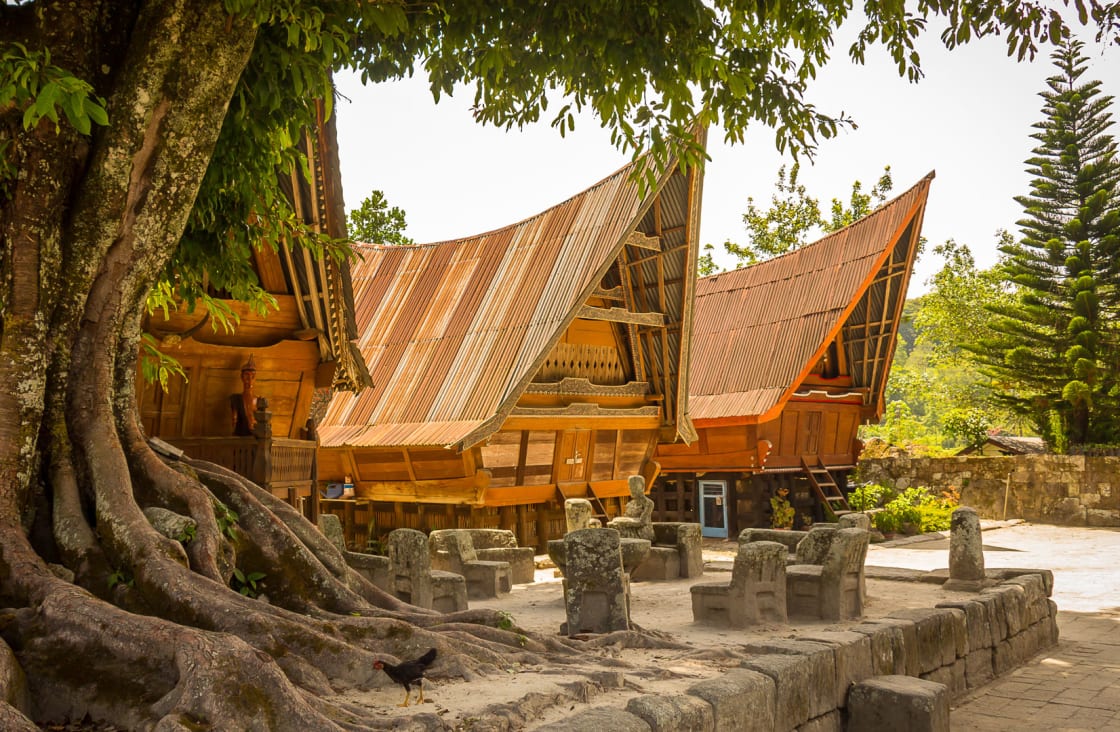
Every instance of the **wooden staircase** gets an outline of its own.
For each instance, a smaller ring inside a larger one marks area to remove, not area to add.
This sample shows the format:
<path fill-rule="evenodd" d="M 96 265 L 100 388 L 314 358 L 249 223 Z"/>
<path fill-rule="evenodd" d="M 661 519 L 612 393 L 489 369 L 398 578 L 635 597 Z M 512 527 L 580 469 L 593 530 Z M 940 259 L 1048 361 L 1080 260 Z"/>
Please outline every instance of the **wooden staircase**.
<path fill-rule="evenodd" d="M 561 507 L 567 498 L 581 498 L 589 501 L 593 509 L 592 517 L 600 520 L 602 526 L 606 526 L 609 519 L 606 509 L 600 498 L 596 495 L 589 485 L 585 486 L 582 492 L 567 494 L 560 484 L 556 485 Z"/>
<path fill-rule="evenodd" d="M 841 491 L 830 472 L 824 464 L 819 455 L 809 456 L 802 455 L 801 460 L 803 469 L 815 494 L 825 509 L 826 514 L 835 517 L 851 510 L 846 498 Z"/>

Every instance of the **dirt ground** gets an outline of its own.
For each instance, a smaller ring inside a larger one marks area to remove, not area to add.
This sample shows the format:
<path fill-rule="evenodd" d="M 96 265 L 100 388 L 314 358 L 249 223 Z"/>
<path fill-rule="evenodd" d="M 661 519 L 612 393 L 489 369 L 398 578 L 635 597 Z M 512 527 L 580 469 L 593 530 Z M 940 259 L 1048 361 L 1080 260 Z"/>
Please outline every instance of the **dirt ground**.
<path fill-rule="evenodd" d="M 689 588 L 693 583 L 729 581 L 735 542 L 704 539 L 705 574 L 693 580 L 632 583 L 631 620 L 643 629 L 656 631 L 682 646 L 677 649 L 598 649 L 578 667 L 516 667 L 470 681 L 441 674 L 439 663 L 433 669 L 422 705 L 400 708 L 402 688 L 388 685 L 369 691 L 353 691 L 342 695 L 346 701 L 400 720 L 404 729 L 415 715 L 437 714 L 451 730 L 531 729 L 561 720 L 576 709 L 592 704 L 624 708 L 628 697 L 649 693 L 680 693 L 699 680 L 719 674 L 724 666 L 738 666 L 738 660 L 726 656 L 726 650 L 756 640 L 794 637 L 812 631 L 841 630 L 857 622 L 802 622 L 762 625 L 743 631 L 694 624 Z M 565 615 L 560 580 L 552 569 L 538 569 L 535 584 L 516 585 L 511 594 L 495 600 L 471 602 L 471 607 L 492 607 L 509 613 L 518 626 L 541 636 L 557 636 Z M 905 607 L 931 607 L 943 600 L 968 596 L 947 592 L 934 584 L 869 579 L 865 617 L 880 617 Z M 944 550 L 923 551 L 923 559 L 933 563 L 928 569 L 947 566 L 947 540 Z M 588 683 L 588 673 L 600 672 L 602 684 Z M 868 565 L 876 564 L 876 548 L 869 552 Z"/>

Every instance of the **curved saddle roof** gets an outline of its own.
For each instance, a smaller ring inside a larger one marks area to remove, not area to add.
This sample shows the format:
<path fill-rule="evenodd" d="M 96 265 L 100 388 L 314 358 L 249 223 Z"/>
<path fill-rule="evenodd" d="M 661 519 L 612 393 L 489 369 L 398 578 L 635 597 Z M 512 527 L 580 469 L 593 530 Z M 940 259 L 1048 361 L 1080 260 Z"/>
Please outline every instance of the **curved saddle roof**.
<path fill-rule="evenodd" d="M 362 260 L 352 265 L 358 343 L 375 386 L 359 394 L 335 394 L 318 431 L 323 447 L 439 445 L 464 449 L 496 432 L 550 351 L 593 294 L 620 271 L 616 264 L 631 237 L 653 218 L 651 207 L 655 200 L 659 228 L 667 219 L 681 219 L 680 224 L 660 239 L 662 266 L 677 277 L 660 279 L 663 306 L 667 280 L 678 304 L 665 318 L 683 324 L 669 341 L 658 341 L 657 352 L 647 357 L 661 359 L 667 347 L 679 354 L 687 339 L 688 319 L 683 311 L 691 300 L 695 263 L 695 214 L 699 197 L 698 186 L 671 161 L 645 192 L 635 180 L 634 171 L 640 161 L 628 165 L 574 197 L 524 221 L 484 234 L 432 244 L 411 246 L 360 245 Z M 687 430 L 687 383 L 679 380 L 670 399 Z M 659 287 L 655 279 L 643 288 L 639 303 L 658 302 L 646 290 Z M 630 264 L 629 272 L 641 272 L 642 265 Z M 674 376 L 684 379 L 683 367 Z"/>
<path fill-rule="evenodd" d="M 697 284 L 690 383 L 691 416 L 701 428 L 705 421 L 764 421 L 780 409 L 842 328 L 854 385 L 870 389 L 876 403 L 881 400 L 900 313 L 920 237 L 921 222 L 932 177 L 932 172 L 913 187 L 856 222 L 790 253 L 747 267 L 702 278 Z"/>

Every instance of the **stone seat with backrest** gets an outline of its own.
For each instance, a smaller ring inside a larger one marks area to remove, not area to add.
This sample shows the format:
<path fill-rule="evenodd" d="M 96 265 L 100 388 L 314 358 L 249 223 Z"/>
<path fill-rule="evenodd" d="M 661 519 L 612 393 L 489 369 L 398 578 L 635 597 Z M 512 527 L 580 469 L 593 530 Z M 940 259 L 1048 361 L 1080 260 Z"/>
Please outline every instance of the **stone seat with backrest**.
<path fill-rule="evenodd" d="M 789 616 L 831 620 L 861 617 L 863 611 L 862 580 L 870 533 L 857 527 L 831 530 L 831 541 L 822 564 L 794 564 L 786 567 L 787 609 Z"/>
<path fill-rule="evenodd" d="M 512 531 L 499 529 L 455 529 L 469 533 L 478 561 L 509 562 L 513 584 L 527 584 L 535 581 L 535 548 L 518 546 L 516 536 Z M 430 540 L 433 567 L 437 569 L 453 571 L 453 561 L 449 551 L 438 537 L 444 530 L 431 531 Z"/>
<path fill-rule="evenodd" d="M 590 528 L 569 532 L 563 539 L 563 554 L 566 560 L 563 585 L 566 619 L 561 628 L 561 633 L 572 636 L 582 633 L 604 633 L 630 629 L 630 598 L 629 577 L 624 567 L 619 532 L 612 529 Z"/>
<path fill-rule="evenodd" d="M 332 514 L 323 513 L 318 516 L 318 527 L 323 534 L 341 553 L 348 566 L 381 589 L 388 591 L 390 584 L 389 561 L 387 557 L 364 553 L 355 552 L 347 550 L 345 543 L 344 531 L 339 517 Z"/>
<path fill-rule="evenodd" d="M 429 538 L 429 551 L 434 565 L 438 566 L 445 570 L 459 574 L 466 578 L 468 597 L 472 599 L 488 599 L 510 592 L 512 588 L 512 571 L 509 561 L 487 561 L 479 559 L 472 540 L 471 530 L 462 529 L 445 529 L 433 531 Z"/>
<path fill-rule="evenodd" d="M 390 568 L 390 583 L 389 592 L 399 599 L 414 605 L 443 612 L 453 612 L 467 609 L 468 605 L 466 580 L 461 574 L 431 569 L 431 563 L 428 537 L 421 532 L 410 529 L 397 529 L 389 533 L 386 541 Z"/>
<path fill-rule="evenodd" d="M 798 545 L 808 532 L 781 529 L 749 528 L 741 531 L 737 541 L 740 546 L 746 543 L 761 541 L 769 541 L 782 544 L 786 547 L 787 557 L 787 563 L 796 563 L 796 550 Z"/>
<path fill-rule="evenodd" d="M 698 577 L 703 574 L 702 539 L 701 527 L 699 523 L 676 522 L 652 522 L 653 538 L 649 556 L 631 572 L 631 581 L 656 580 L 668 580 Z"/>
<path fill-rule="evenodd" d="M 740 628 L 763 622 L 786 622 L 786 546 L 777 542 L 756 541 L 740 544 L 734 564 L 730 583 L 701 583 L 690 587 L 694 622 L 723 625 Z"/>

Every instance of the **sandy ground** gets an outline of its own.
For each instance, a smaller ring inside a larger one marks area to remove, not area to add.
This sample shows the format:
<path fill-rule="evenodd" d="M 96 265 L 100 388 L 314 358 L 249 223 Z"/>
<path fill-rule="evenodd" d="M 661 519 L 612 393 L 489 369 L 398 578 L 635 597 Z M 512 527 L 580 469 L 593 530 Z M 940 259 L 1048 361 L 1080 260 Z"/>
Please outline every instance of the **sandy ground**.
<path fill-rule="evenodd" d="M 426 685 L 425 703 L 405 708 L 395 706 L 403 699 L 401 687 L 388 685 L 369 691 L 353 691 L 343 695 L 344 700 L 399 720 L 405 729 L 409 719 L 420 722 L 416 715 L 438 715 L 451 730 L 531 729 L 555 721 L 588 704 L 625 708 L 627 698 L 646 693 L 679 693 L 695 682 L 721 673 L 723 666 L 738 665 L 738 660 L 720 658 L 721 651 L 757 640 L 794 637 L 812 631 L 843 629 L 855 623 L 798 622 L 787 625 L 759 625 L 747 631 L 697 625 L 692 620 L 690 587 L 691 583 L 728 581 L 735 545 L 731 542 L 705 539 L 705 575 L 693 580 L 632 583 L 632 621 L 644 629 L 657 631 L 686 649 L 598 649 L 578 669 L 559 667 L 512 667 L 473 681 L 447 676 L 437 662 Z M 510 595 L 492 601 L 472 601 L 471 607 L 492 607 L 509 613 L 518 626 L 541 636 L 557 636 L 565 615 L 560 580 L 552 569 L 538 569 L 535 584 L 515 586 Z M 904 607 L 931 607 L 941 600 L 968 597 L 927 583 L 870 580 L 865 617 L 879 617 Z M 868 564 L 931 569 L 947 566 L 947 540 L 910 544 L 907 548 L 885 549 L 874 545 L 869 552 Z M 989 562 L 989 566 L 1036 566 L 1017 553 L 1011 562 Z M 597 670 L 611 681 L 601 684 L 588 683 L 586 674 Z"/>

